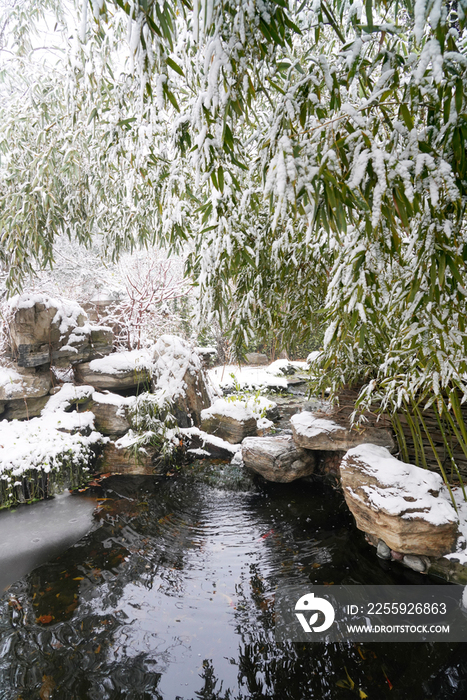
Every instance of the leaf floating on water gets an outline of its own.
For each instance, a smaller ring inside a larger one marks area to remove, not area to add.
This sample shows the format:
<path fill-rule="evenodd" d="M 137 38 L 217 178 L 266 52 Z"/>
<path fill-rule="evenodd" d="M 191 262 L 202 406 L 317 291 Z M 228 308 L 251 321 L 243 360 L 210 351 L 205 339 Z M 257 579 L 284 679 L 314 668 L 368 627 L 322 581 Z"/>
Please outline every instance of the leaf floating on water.
<path fill-rule="evenodd" d="M 369 697 L 367 695 L 364 691 L 363 692 L 360 688 L 359 690 L 359 694 L 360 700 L 363 700 Z"/>
<path fill-rule="evenodd" d="M 37 619 L 36 617 L 36 622 L 39 623 L 44 624 L 48 624 L 53 621 L 54 617 L 54 616 L 49 614 L 47 615 L 40 615 Z"/>
<path fill-rule="evenodd" d="M 84 577 L 80 576 L 74 578 L 71 580 L 78 581 L 84 580 Z"/>

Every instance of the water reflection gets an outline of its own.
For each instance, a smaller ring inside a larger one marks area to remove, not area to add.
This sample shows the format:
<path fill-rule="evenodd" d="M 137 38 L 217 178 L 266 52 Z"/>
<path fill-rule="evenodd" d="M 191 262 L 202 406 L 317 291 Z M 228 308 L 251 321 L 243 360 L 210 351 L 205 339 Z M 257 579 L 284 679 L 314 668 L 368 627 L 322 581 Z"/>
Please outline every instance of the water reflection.
<path fill-rule="evenodd" d="M 101 525 L 77 544 L 12 587 L 1 600 L 0 627 L 1 651 L 0 674 L 1 699 L 58 698 L 68 700 L 129 698 L 194 699 L 207 700 L 345 698 L 399 699 L 456 698 L 461 681 L 455 687 L 444 681 L 446 668 L 452 677 L 463 673 L 462 657 L 457 658 L 455 645 L 337 645 L 277 645 L 274 640 L 274 591 L 280 580 L 323 583 L 400 583 L 406 582 L 428 583 L 426 578 L 392 565 L 379 565 L 355 528 L 340 494 L 318 484 L 264 485 L 238 483 L 240 490 L 234 490 L 230 473 L 228 489 L 212 486 L 212 468 L 209 483 L 191 475 L 162 478 L 109 479 L 97 517 Z"/>

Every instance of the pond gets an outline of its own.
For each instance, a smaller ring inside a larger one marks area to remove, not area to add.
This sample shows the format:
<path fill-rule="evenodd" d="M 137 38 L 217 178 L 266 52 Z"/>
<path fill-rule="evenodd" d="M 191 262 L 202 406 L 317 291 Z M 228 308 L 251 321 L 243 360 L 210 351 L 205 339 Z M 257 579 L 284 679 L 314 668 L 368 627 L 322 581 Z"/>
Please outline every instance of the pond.
<path fill-rule="evenodd" d="M 96 507 L 92 529 L 64 552 L 51 551 L 48 561 L 37 566 L 11 586 L 0 599 L 0 699 L 5 700 L 60 699 L 67 700 L 107 699 L 220 700 L 260 699 L 295 700 L 355 698 L 417 700 L 467 698 L 467 665 L 463 644 L 276 644 L 274 640 L 273 594 L 278 583 L 414 583 L 430 585 L 430 580 L 392 563 L 379 561 L 355 526 L 339 491 L 319 480 L 281 485 L 254 481 L 230 465 L 197 463 L 181 472 L 159 477 L 111 477 L 92 493 Z M 68 498 L 70 503 L 83 497 L 88 505 L 91 491 Z"/>

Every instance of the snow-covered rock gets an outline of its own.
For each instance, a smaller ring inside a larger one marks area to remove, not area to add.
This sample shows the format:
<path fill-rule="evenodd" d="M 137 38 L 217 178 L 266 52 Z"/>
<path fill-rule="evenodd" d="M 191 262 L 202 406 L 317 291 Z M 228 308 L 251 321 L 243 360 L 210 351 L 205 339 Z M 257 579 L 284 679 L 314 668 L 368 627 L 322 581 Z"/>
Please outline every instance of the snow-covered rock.
<path fill-rule="evenodd" d="M 93 360 L 88 363 L 76 364 L 73 368 L 76 381 L 80 384 L 90 384 L 96 389 L 119 390 L 134 389 L 140 387 L 149 386 L 151 377 L 152 361 L 149 350 L 144 349 L 139 350 L 125 351 L 112 354 L 102 358 Z"/>
<path fill-rule="evenodd" d="M 251 397 L 247 400 L 218 398 L 211 407 L 202 411 L 201 416 L 201 427 L 203 431 L 217 436 L 233 444 L 240 443 L 245 437 L 255 435 L 257 431 L 257 421 L 262 418 L 276 415 L 277 408 L 275 403 L 263 397 Z"/>
<path fill-rule="evenodd" d="M 188 454 L 199 459 L 212 458 L 230 460 L 241 450 L 241 444 L 233 444 L 219 437 L 205 432 L 196 427 L 190 427 L 192 428 L 180 429 L 180 434 L 182 437 Z"/>
<path fill-rule="evenodd" d="M 66 366 L 72 363 L 85 361 L 112 351 L 113 335 L 111 329 L 90 326 L 86 313 L 78 303 L 67 300 L 53 298 L 44 294 L 25 294 L 14 297 L 10 302 L 12 317 L 10 324 L 10 335 L 13 356 L 17 359 L 18 365 L 24 367 L 37 367 L 52 362 L 58 366 Z"/>
<path fill-rule="evenodd" d="M 304 411 L 291 417 L 291 422 L 294 439 L 298 446 L 306 449 L 327 451 L 348 450 L 364 443 L 370 443 L 384 447 L 391 451 L 395 450 L 395 442 L 391 432 L 385 428 L 365 427 L 349 429 L 346 425 L 340 423 L 335 419 L 326 418 L 308 411 Z"/>
<path fill-rule="evenodd" d="M 110 392 L 93 392 L 91 401 L 85 408 L 94 414 L 95 420 L 95 427 L 102 433 L 113 438 L 123 436 L 130 428 L 130 423 L 126 414 L 126 407 L 131 402 L 131 398 L 127 398 Z"/>
<path fill-rule="evenodd" d="M 267 437 L 246 437 L 242 444 L 242 457 L 245 467 L 259 474 L 269 481 L 287 483 L 299 478 L 311 475 L 314 470 L 316 461 L 314 453 L 299 448 L 295 445 L 291 436 L 279 436 Z"/>
<path fill-rule="evenodd" d="M 38 416 L 48 399 L 48 395 L 52 385 L 49 371 L 37 371 L 33 368 L 9 367 L 0 367 L 0 394 L 1 414 L 4 419 L 12 420 L 16 419 L 21 420 Z"/>
<path fill-rule="evenodd" d="M 397 460 L 383 447 L 370 444 L 363 444 L 349 450 L 344 456 L 340 466 L 341 480 L 346 502 L 354 516 L 358 528 L 383 541 L 394 551 L 404 554 L 414 554 L 438 557 L 454 550 L 458 534 L 458 518 L 452 504 L 446 487 L 438 474 Z"/>
<path fill-rule="evenodd" d="M 28 369 L 17 367 L 0 367 L 0 401 L 11 401 L 17 399 L 24 399 L 43 396 L 47 395 L 52 385 L 49 372 L 37 372 L 33 369 Z"/>

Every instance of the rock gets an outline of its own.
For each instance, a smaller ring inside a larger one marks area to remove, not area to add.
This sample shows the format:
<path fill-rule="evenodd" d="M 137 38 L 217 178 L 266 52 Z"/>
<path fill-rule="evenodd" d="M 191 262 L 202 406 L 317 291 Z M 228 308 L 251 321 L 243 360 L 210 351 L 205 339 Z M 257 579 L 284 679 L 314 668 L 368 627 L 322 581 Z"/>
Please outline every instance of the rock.
<path fill-rule="evenodd" d="M 97 469 L 98 473 L 103 473 L 110 472 L 118 474 L 147 475 L 151 475 L 158 472 L 153 462 L 157 451 L 154 449 L 148 449 L 144 451 L 140 451 L 137 456 L 132 450 L 122 447 L 118 447 L 114 441 L 109 441 L 104 446 L 100 457 L 97 464 Z"/>
<path fill-rule="evenodd" d="M 156 393 L 169 404 L 179 426 L 185 428 L 194 425 L 199 427 L 201 423 L 201 414 L 203 410 L 210 406 L 213 395 L 202 367 L 202 362 L 199 355 L 188 342 L 176 336 L 168 335 L 162 335 L 153 347 L 153 386 Z"/>
<path fill-rule="evenodd" d="M 212 415 L 201 420 L 201 429 L 205 432 L 219 437 L 232 444 L 236 444 L 240 443 L 248 436 L 256 435 L 257 427 L 257 422 L 254 417 L 242 418 L 236 418 L 232 416 L 224 415 Z"/>
<path fill-rule="evenodd" d="M 2 401 L 0 401 L 0 415 L 2 415 L 4 413 L 5 407 L 6 402 Z"/>
<path fill-rule="evenodd" d="M 338 477 L 340 476 L 340 465 L 343 457 L 346 452 L 339 450 L 334 452 L 328 451 L 323 451 L 319 453 L 319 471 L 324 474 L 333 476 Z"/>
<path fill-rule="evenodd" d="M 254 353 L 246 353 L 245 357 L 247 364 L 252 365 L 267 365 L 269 362 L 267 355 L 260 353 L 252 352 Z"/>
<path fill-rule="evenodd" d="M 72 364 L 88 362 L 94 359 L 99 359 L 111 353 L 113 348 L 113 333 L 111 329 L 106 327 L 91 326 L 88 324 L 82 328 L 76 328 L 68 338 L 66 345 L 62 346 L 57 350 L 52 350 L 51 355 L 51 362 L 58 367 L 66 367 Z"/>
<path fill-rule="evenodd" d="M 0 367 L 0 400 L 4 401 L 8 401 L 17 399 L 34 398 L 47 395 L 50 389 L 52 384 L 50 375 L 48 371 L 39 371 L 17 367 Z"/>
<path fill-rule="evenodd" d="M 367 444 L 348 450 L 341 463 L 341 481 L 346 502 L 356 520 L 357 527 L 365 532 L 383 540 L 394 552 L 438 557 L 453 551 L 457 539 L 458 519 L 443 481 L 438 474 L 399 461 L 384 447 Z"/>
<path fill-rule="evenodd" d="M 76 364 L 73 368 L 75 379 L 78 384 L 89 384 L 95 388 L 121 391 L 131 389 L 143 389 L 150 385 L 151 375 L 151 361 L 147 350 L 134 350 L 115 353 L 103 358 L 93 360 L 88 363 Z"/>
<path fill-rule="evenodd" d="M 90 326 L 85 311 L 75 302 L 59 299 L 55 299 L 43 294 L 16 296 L 11 303 L 14 315 L 10 324 L 10 333 L 13 356 L 17 359 L 18 365 L 24 367 L 36 367 L 52 362 L 59 367 L 64 367 L 72 363 L 88 361 L 109 353 L 113 343 L 113 334 L 110 328 Z"/>
<path fill-rule="evenodd" d="M 391 550 L 382 539 L 378 541 L 377 550 L 377 556 L 383 560 L 387 560 L 391 559 Z"/>
<path fill-rule="evenodd" d="M 52 353 L 68 343 L 69 338 L 73 331 L 84 326 L 87 320 L 87 316 L 81 307 L 75 302 L 55 299 L 43 294 L 26 294 L 12 298 L 10 305 L 13 312 L 13 316 L 10 326 L 10 334 L 13 355 L 17 358 L 18 366 L 29 367 L 34 367 L 50 362 Z"/>
<path fill-rule="evenodd" d="M 357 429 L 351 429 L 335 421 L 307 411 L 292 416 L 291 423 L 295 442 L 300 447 L 313 450 L 348 450 L 361 444 L 368 443 L 384 447 L 391 451 L 396 449 L 394 438 L 388 429 L 371 427 Z"/>
<path fill-rule="evenodd" d="M 405 555 L 402 560 L 403 564 L 409 568 L 417 572 L 422 573 L 426 572 L 427 566 L 424 560 L 420 557 L 413 555 Z"/>
<path fill-rule="evenodd" d="M 297 447 L 290 436 L 275 436 L 271 437 L 246 437 L 242 445 L 242 457 L 246 467 L 263 476 L 266 480 L 283 483 L 287 483 L 296 479 L 307 476 L 313 473 L 315 466 L 315 455 Z"/>
<path fill-rule="evenodd" d="M 256 435 L 258 430 L 271 425 L 270 416 L 276 419 L 280 416 L 276 403 L 264 397 L 253 396 L 245 400 L 233 397 L 217 399 L 212 406 L 202 411 L 201 418 L 201 426 L 204 431 L 218 436 L 234 444 L 239 443 L 246 437 Z"/>
<path fill-rule="evenodd" d="M 402 561 L 404 557 L 404 556 L 402 553 L 391 550 L 391 559 L 395 561 Z"/>
<path fill-rule="evenodd" d="M 10 421 L 15 420 L 28 420 L 31 418 L 39 416 L 47 403 L 49 396 L 45 395 L 46 396 L 30 397 L 22 399 L 16 399 L 5 403 L 5 408 L 1 419 Z"/>
<path fill-rule="evenodd" d="M 104 356 L 110 354 L 112 351 L 114 339 L 114 335 L 111 328 L 103 326 L 90 326 L 90 336 L 91 352 L 93 359 L 99 357 L 99 355 Z"/>
<path fill-rule="evenodd" d="M 220 438 L 207 433 L 196 427 L 191 428 L 181 429 L 182 434 L 187 453 L 199 459 L 209 458 L 214 459 L 230 460 L 240 451 L 240 444 L 232 444 Z"/>
<path fill-rule="evenodd" d="M 37 371 L 31 368 L 9 367 L 0 367 L 0 401 L 3 406 L 2 419 L 11 420 L 22 420 L 38 416 L 48 400 L 51 387 L 51 379 L 49 371 Z"/>
<path fill-rule="evenodd" d="M 195 347 L 194 350 L 199 356 L 201 360 L 203 368 L 212 367 L 218 358 L 217 349 L 214 347 Z"/>
<path fill-rule="evenodd" d="M 127 402 L 124 398 L 119 395 L 110 393 L 103 393 L 93 392 L 92 399 L 86 406 L 86 410 L 93 412 L 95 418 L 94 422 L 96 430 L 106 435 L 114 437 L 119 437 L 125 434 L 130 428 L 130 424 L 126 416 L 125 409 Z"/>

